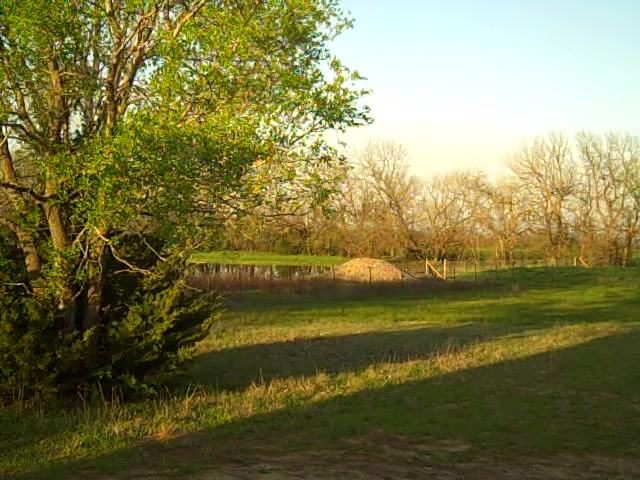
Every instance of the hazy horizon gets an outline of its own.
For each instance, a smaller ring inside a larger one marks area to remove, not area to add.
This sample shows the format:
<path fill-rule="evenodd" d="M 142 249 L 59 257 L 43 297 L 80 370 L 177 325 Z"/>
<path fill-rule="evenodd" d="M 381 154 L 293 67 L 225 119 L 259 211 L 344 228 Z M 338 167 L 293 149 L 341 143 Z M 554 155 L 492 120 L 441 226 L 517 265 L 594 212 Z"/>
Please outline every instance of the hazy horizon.
<path fill-rule="evenodd" d="M 640 74 L 640 60 L 637 55 L 640 44 L 640 4 L 630 0 L 613 0 L 609 2 L 588 2 L 573 0 L 513 2 L 505 0 L 450 0 L 446 2 L 399 0 L 343 0 L 342 4 L 355 20 L 355 26 L 334 41 L 330 49 L 347 65 L 368 78 L 361 86 L 374 91 L 365 101 L 372 109 L 375 125 L 350 130 L 340 138 L 356 149 L 371 140 L 392 140 L 407 146 L 415 174 L 423 176 L 459 168 L 479 168 L 493 177 L 506 171 L 503 159 L 523 142 L 553 130 L 562 130 L 571 135 L 583 129 L 604 133 L 609 130 L 636 131 L 640 125 L 640 90 L 636 87 Z"/>

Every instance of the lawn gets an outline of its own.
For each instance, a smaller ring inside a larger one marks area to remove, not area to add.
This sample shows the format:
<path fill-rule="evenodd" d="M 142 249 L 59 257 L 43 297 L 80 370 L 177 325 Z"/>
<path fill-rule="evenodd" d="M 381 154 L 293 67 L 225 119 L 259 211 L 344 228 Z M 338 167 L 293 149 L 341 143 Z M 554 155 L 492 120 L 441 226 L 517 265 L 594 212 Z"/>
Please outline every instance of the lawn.
<path fill-rule="evenodd" d="M 200 345 L 197 358 L 190 367 L 190 389 L 176 388 L 159 400 L 124 406 L 103 402 L 75 411 L 6 412 L 0 415 L 0 472 L 21 479 L 60 479 L 189 478 L 193 479 L 288 478 L 429 478 L 561 479 L 640 478 L 640 269 L 557 269 L 520 269 L 498 278 L 449 289 L 378 289 L 293 295 L 281 293 L 233 297 L 214 332 Z"/>
<path fill-rule="evenodd" d="M 309 266 L 328 267 L 338 265 L 350 260 L 344 257 L 334 256 L 291 255 L 256 252 L 230 251 L 217 251 L 215 252 L 202 252 L 194 254 L 190 260 L 193 263 L 202 263 L 232 265 L 263 266 Z"/>

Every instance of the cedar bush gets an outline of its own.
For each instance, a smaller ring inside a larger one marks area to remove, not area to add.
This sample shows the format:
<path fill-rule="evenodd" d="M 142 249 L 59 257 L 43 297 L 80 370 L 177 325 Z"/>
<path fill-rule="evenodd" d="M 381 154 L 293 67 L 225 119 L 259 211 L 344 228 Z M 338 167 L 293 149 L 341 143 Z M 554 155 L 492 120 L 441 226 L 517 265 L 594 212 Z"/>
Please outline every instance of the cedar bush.
<path fill-rule="evenodd" d="M 148 273 L 121 271 L 123 266 L 112 257 L 107 258 L 102 323 L 91 331 L 66 333 L 62 330 L 56 302 L 50 297 L 30 294 L 22 284 L 28 284 L 21 251 L 15 247 L 7 234 L 0 238 L 0 398 L 5 405 L 17 400 L 65 398 L 88 393 L 99 388 L 102 392 L 117 391 L 126 399 L 153 394 L 164 384 L 181 372 L 181 366 L 189 359 L 196 343 L 206 336 L 216 318 L 219 303 L 216 295 L 188 289 L 182 280 L 184 261 L 176 255 L 162 260 L 134 236 L 121 237 L 119 251 L 126 252 L 126 257 Z M 155 252 L 162 251 L 162 242 L 155 240 Z"/>

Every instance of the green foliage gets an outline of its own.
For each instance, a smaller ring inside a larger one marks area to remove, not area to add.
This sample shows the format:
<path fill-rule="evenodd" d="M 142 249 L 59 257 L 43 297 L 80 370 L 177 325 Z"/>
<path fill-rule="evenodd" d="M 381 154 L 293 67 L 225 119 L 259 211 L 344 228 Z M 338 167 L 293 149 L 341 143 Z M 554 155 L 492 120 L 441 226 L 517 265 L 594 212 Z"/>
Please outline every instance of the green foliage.
<path fill-rule="evenodd" d="M 58 329 L 56 301 L 50 296 L 34 296 L 27 289 L 28 281 L 21 252 L 8 235 L 0 235 L 0 403 L 32 398 L 48 398 L 60 391 L 59 379 L 61 375 L 73 375 L 79 362 L 86 353 L 86 339 L 79 336 L 77 332 L 72 335 L 61 336 Z"/>
<path fill-rule="evenodd" d="M 147 247 L 135 242 L 137 238 L 125 237 L 121 239 L 130 260 L 149 270 L 148 274 L 129 272 L 118 273 L 118 262 L 111 258 L 107 265 L 109 272 L 106 278 L 104 320 L 101 326 L 81 331 L 65 332 L 60 329 L 59 312 L 54 298 L 34 295 L 25 291 L 26 277 L 20 251 L 6 240 L 1 243 L 0 280 L 0 398 L 6 402 L 35 398 L 46 399 L 86 392 L 99 386 L 103 391 L 115 390 L 127 396 L 156 393 L 156 387 L 180 373 L 180 366 L 189 359 L 194 345 L 207 335 L 216 317 L 218 302 L 211 294 L 189 290 L 180 279 L 185 263 L 179 256 L 161 260 Z"/>
<path fill-rule="evenodd" d="M 176 257 L 160 260 L 151 249 L 137 243 L 135 237 L 130 236 L 122 239 L 131 260 L 141 267 L 150 269 L 151 274 L 131 272 L 116 273 L 117 263 L 113 258 L 109 264 L 111 273 L 107 276 L 105 292 L 105 304 L 109 305 L 109 310 L 105 312 L 103 337 L 100 349 L 100 367 L 94 370 L 95 377 L 108 385 L 122 387 L 129 391 L 148 392 L 180 372 L 180 366 L 190 358 L 194 345 L 206 336 L 216 318 L 219 305 L 216 295 L 189 289 L 180 278 L 186 267 L 184 258 Z M 156 248 L 163 242 L 156 241 Z"/>
<path fill-rule="evenodd" d="M 178 370 L 196 342 L 206 334 L 217 309 L 216 299 L 188 289 L 181 280 L 188 254 L 206 235 L 205 226 L 219 227 L 226 220 L 257 212 L 256 207 L 296 198 L 300 193 L 320 204 L 332 189 L 333 170 L 342 159 L 323 139 L 324 132 L 369 123 L 368 109 L 358 103 L 366 91 L 353 88 L 361 75 L 350 71 L 328 53 L 326 43 L 351 25 L 335 0 L 290 0 L 286 2 L 131 1 L 99 3 L 27 0 L 6 0 L 0 7 L 0 132 L 2 166 L 0 197 L 16 233 L 0 253 L 2 273 L 0 377 L 5 394 L 23 383 L 47 396 L 100 386 L 134 392 L 153 391 L 153 387 Z"/>

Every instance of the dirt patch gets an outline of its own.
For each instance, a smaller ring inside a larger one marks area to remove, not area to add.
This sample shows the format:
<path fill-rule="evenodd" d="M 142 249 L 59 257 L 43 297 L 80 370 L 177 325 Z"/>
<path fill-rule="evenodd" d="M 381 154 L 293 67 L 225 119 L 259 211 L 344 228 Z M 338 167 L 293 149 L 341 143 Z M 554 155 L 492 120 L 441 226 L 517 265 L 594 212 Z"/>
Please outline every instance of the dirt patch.
<path fill-rule="evenodd" d="M 446 445 L 421 445 L 414 450 L 403 450 L 381 446 L 378 453 L 351 451 L 318 451 L 293 454 L 278 454 L 252 455 L 236 463 L 226 462 L 215 468 L 205 468 L 195 473 L 160 471 L 145 471 L 130 472 L 121 475 L 99 476 L 88 473 L 82 477 L 94 480 L 122 480 L 126 479 L 145 480 L 175 480 L 184 478 L 190 480 L 248 480 L 253 479 L 276 480 L 317 480 L 335 478 L 382 480 L 401 479 L 464 480 L 600 480 L 604 479 L 621 480 L 640 478 L 640 460 L 603 457 L 583 457 L 563 455 L 545 457 L 491 456 L 479 457 L 471 454 L 469 459 L 452 460 L 433 459 L 434 455 L 450 450 Z M 459 452 L 457 445 L 453 451 Z"/>
<path fill-rule="evenodd" d="M 121 480 L 125 478 L 139 480 L 175 480 L 184 478 L 190 480 L 245 480 L 253 479 L 276 480 L 316 480 L 332 478 L 386 480 L 395 479 L 471 480 L 598 480 L 605 479 L 618 480 L 640 478 L 640 459 L 560 454 L 543 457 L 482 452 L 459 440 L 437 441 L 422 441 L 377 430 L 365 435 L 353 437 L 342 444 L 343 448 L 332 450 L 310 450 L 294 452 L 283 452 L 273 447 L 264 445 L 241 451 L 233 449 L 224 455 L 207 454 L 207 462 L 203 464 L 202 452 L 197 454 L 186 446 L 175 451 L 169 450 L 164 453 L 177 455 L 182 459 L 193 457 L 193 473 L 162 471 L 129 471 L 126 475 L 108 476 L 83 476 L 95 480 Z"/>
<path fill-rule="evenodd" d="M 393 282 L 402 281 L 404 277 L 403 271 L 391 264 L 383 260 L 370 258 L 357 258 L 340 265 L 335 268 L 335 275 L 337 279 L 355 282 Z"/>
<path fill-rule="evenodd" d="M 317 480 L 331 478 L 366 479 L 378 480 L 426 478 L 436 480 L 589 480 L 614 479 L 618 480 L 639 478 L 640 471 L 638 462 L 622 459 L 590 457 L 556 456 L 544 458 L 524 457 L 488 457 L 457 461 L 434 461 L 429 453 L 442 451 L 442 445 L 434 445 L 432 449 L 425 445 L 416 450 L 397 452 L 392 448 L 381 448 L 379 454 L 351 452 L 306 452 L 302 454 L 263 457 L 250 464 L 224 466 L 215 471 L 202 472 L 189 478 L 193 480 L 239 480 L 259 478 L 267 480 Z"/>

